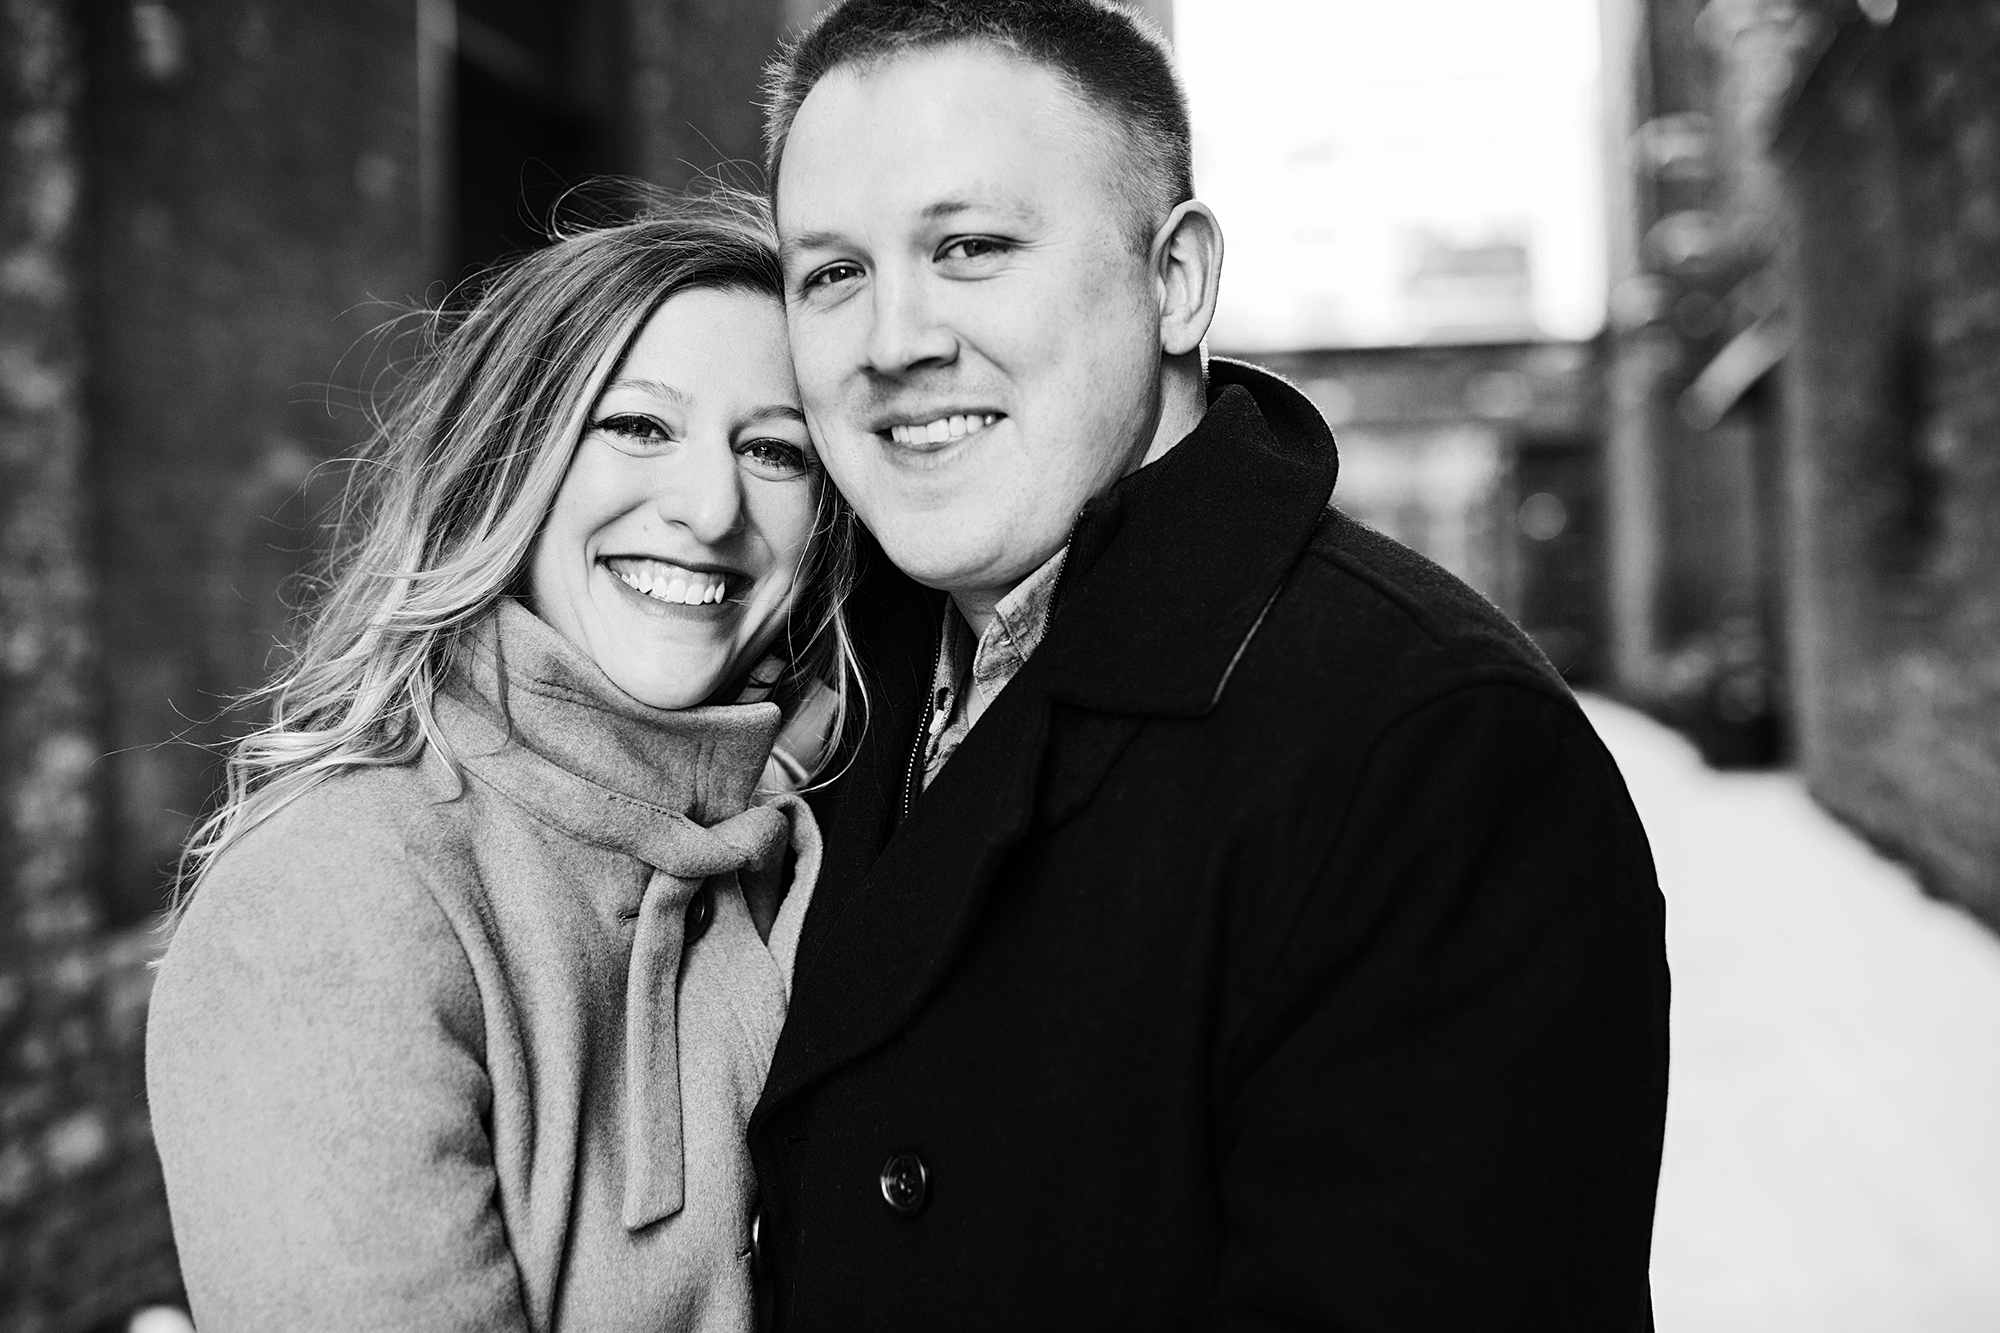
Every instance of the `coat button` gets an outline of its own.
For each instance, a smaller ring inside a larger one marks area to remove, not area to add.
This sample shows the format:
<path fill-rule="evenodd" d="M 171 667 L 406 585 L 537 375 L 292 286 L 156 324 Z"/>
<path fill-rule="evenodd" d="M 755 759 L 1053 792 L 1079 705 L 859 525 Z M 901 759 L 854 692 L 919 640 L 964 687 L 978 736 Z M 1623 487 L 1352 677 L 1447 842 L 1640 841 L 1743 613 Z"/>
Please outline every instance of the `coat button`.
<path fill-rule="evenodd" d="M 712 921 L 714 913 L 713 894 L 705 885 L 693 895 L 686 910 L 684 945 L 691 946 L 704 935 Z"/>
<path fill-rule="evenodd" d="M 905 1216 L 915 1215 L 925 1204 L 928 1188 L 928 1172 L 922 1160 L 914 1153 L 899 1153 L 889 1158 L 882 1167 L 879 1179 L 882 1196 L 892 1211 Z"/>

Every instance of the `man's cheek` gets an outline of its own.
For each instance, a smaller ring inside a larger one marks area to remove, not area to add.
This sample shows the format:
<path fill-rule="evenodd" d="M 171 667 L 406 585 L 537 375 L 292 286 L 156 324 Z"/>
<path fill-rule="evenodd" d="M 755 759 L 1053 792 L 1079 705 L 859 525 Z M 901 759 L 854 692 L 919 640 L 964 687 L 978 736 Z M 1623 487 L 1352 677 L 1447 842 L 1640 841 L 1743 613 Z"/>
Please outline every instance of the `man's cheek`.
<path fill-rule="evenodd" d="M 795 305 L 788 314 L 788 325 L 794 370 L 803 393 L 812 398 L 830 393 L 854 364 L 859 343 L 851 327 L 856 321 Z"/>
<path fill-rule="evenodd" d="M 865 442 L 843 428 L 836 436 L 820 432 L 822 463 L 835 486 L 859 508 L 865 506 L 867 461 L 863 456 Z"/>

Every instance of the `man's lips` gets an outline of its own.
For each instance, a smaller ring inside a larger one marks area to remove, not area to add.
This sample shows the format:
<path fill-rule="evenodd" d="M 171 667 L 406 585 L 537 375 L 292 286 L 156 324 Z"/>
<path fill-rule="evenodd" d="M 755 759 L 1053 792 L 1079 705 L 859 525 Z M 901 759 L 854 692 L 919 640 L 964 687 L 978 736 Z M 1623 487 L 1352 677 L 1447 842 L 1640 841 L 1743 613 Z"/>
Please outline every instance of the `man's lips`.
<path fill-rule="evenodd" d="M 961 440 L 991 427 L 1004 418 L 1005 414 L 974 409 L 973 410 L 901 415 L 878 424 L 875 431 L 900 447 L 926 449 Z"/>
<path fill-rule="evenodd" d="M 742 592 L 752 580 L 737 571 L 707 567 L 697 568 L 652 557 L 629 556 L 602 556 L 599 561 L 620 581 L 640 594 L 669 605 L 700 606 L 719 604 Z"/>

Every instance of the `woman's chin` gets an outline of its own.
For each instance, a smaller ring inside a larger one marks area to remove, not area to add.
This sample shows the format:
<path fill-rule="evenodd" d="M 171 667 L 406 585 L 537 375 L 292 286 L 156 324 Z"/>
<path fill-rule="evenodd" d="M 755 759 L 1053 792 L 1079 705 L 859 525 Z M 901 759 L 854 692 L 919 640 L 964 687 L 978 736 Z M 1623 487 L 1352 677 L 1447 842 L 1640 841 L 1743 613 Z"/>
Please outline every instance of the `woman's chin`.
<path fill-rule="evenodd" d="M 745 640 L 743 607 L 732 605 L 717 608 L 719 616 L 633 614 L 628 606 L 616 603 L 599 616 L 594 633 L 585 631 L 586 651 L 619 689 L 649 707 L 673 710 L 734 701 L 747 684 L 748 674 L 776 634 L 768 629 Z"/>
<path fill-rule="evenodd" d="M 607 671 L 614 684 L 634 699 L 653 708 L 665 710 L 682 710 L 711 702 L 725 682 L 726 670 L 706 668 L 701 670 L 627 672 Z"/>
<path fill-rule="evenodd" d="M 590 651 L 591 658 L 616 687 L 632 698 L 653 708 L 675 710 L 699 706 L 727 684 L 738 656 L 725 642 L 687 643 L 680 636 L 641 632 L 604 636 L 604 652 Z"/>

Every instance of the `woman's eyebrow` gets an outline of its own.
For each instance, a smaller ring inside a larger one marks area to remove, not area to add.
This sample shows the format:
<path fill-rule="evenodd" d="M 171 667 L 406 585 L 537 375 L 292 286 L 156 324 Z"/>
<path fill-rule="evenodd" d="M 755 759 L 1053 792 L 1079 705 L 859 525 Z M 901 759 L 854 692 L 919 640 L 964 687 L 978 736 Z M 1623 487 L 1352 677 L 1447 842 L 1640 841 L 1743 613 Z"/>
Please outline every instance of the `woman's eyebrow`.
<path fill-rule="evenodd" d="M 784 420 L 806 425 L 806 419 L 801 409 L 789 404 L 771 404 L 757 408 L 745 415 L 742 424 L 755 424 L 773 420 Z"/>
<path fill-rule="evenodd" d="M 691 401 L 690 395 L 684 391 L 660 381 L 649 379 L 635 379 L 621 378 L 606 387 L 606 392 L 621 390 L 636 390 L 665 400 L 678 406 L 687 407 Z"/>

